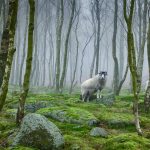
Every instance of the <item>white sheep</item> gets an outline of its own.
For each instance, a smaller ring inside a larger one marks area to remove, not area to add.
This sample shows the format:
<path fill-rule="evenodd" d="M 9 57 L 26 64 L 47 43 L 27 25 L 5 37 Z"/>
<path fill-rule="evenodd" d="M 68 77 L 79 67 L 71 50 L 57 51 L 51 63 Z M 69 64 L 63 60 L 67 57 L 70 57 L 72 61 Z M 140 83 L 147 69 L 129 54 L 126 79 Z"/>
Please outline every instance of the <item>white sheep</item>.
<path fill-rule="evenodd" d="M 101 72 L 92 78 L 89 79 L 85 81 L 81 84 L 81 88 L 82 100 L 84 101 L 88 100 L 86 101 L 89 101 L 90 97 L 91 96 L 98 91 L 97 96 L 97 98 L 100 98 L 100 92 L 104 87 L 106 83 L 106 78 L 107 72 L 101 71 L 103 72 Z"/>

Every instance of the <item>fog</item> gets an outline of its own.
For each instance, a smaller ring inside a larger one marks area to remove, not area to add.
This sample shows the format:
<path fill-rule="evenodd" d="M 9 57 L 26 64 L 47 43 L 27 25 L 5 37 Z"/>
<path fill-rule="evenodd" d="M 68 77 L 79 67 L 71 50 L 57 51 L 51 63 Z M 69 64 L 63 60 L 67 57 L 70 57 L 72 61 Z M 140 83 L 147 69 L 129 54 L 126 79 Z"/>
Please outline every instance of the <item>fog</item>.
<path fill-rule="evenodd" d="M 49 0 L 36 0 L 36 15 L 35 19 L 34 40 L 34 47 L 33 62 L 31 80 L 31 86 L 54 86 L 55 84 L 56 51 L 56 29 L 57 1 Z M 69 40 L 68 48 L 68 52 L 67 73 L 65 80 L 65 86 L 70 86 L 72 76 L 75 65 L 75 59 L 77 48 L 76 49 L 77 44 L 75 34 L 75 30 L 77 22 L 77 17 L 79 14 L 79 21 L 77 29 L 78 38 L 79 42 L 79 51 L 77 65 L 76 76 L 75 78 L 76 86 L 80 86 L 81 82 L 82 82 L 90 77 L 90 70 L 94 53 L 94 39 L 95 33 L 93 28 L 94 24 L 92 20 L 91 10 L 91 6 L 92 0 L 78 0 L 76 6 L 76 10 Z M 99 62 L 98 71 L 108 71 L 107 82 L 107 86 L 111 88 L 112 86 L 114 67 L 114 63 L 112 55 L 112 44 L 113 30 L 114 8 L 114 2 L 110 0 L 101 1 L 100 20 L 100 33 Z M 19 0 L 19 7 L 18 20 L 16 34 L 16 43 L 17 49 L 15 53 L 13 62 L 13 66 L 11 74 L 10 84 L 19 85 L 19 79 L 23 80 L 23 76 L 25 71 L 25 59 L 23 55 L 23 50 L 27 51 L 27 40 L 23 37 L 27 37 L 26 30 L 28 10 L 29 10 L 27 0 Z M 123 14 L 123 9 L 122 0 L 119 0 L 118 17 L 117 42 L 117 57 L 120 65 L 120 60 L 124 61 L 123 62 L 123 74 L 124 74 L 127 62 L 127 52 L 126 29 L 126 25 L 124 21 Z M 70 16 L 71 12 L 70 1 L 64 0 L 64 21 L 62 30 L 62 34 L 60 67 L 62 72 L 62 66 L 64 51 L 64 44 Z M 147 60 L 146 45 L 145 48 L 143 70 L 143 87 L 148 77 L 148 65 Z M 135 12 L 134 26 L 133 28 L 135 36 L 136 49 L 139 49 L 138 44 L 138 21 L 137 12 Z M 123 87 L 130 88 L 130 72 L 128 72 L 128 75 Z M 123 36 L 123 48 L 121 48 L 120 43 L 121 36 Z M 20 74 L 20 69 L 24 70 L 22 74 Z M 123 56 L 120 56 L 120 51 L 122 51 Z M 21 69 L 21 63 L 23 60 L 23 65 Z M 93 71 L 93 77 L 95 72 Z M 122 29 L 123 35 L 121 32 Z"/>

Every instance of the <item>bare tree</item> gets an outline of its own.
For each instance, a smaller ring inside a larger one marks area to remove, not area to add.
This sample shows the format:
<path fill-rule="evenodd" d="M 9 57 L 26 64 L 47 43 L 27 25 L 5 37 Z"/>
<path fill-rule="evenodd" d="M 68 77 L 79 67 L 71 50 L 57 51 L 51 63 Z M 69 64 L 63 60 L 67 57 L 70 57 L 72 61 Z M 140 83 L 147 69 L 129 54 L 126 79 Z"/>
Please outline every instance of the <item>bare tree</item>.
<path fill-rule="evenodd" d="M 134 8 L 135 0 L 131 0 L 130 2 L 129 15 L 127 15 L 127 9 L 126 11 L 127 7 L 126 4 L 127 4 L 126 0 L 123 1 L 124 7 L 124 16 L 127 26 L 127 36 L 128 52 L 128 61 L 131 74 L 132 78 L 133 93 L 134 93 L 133 111 L 135 118 L 135 123 L 136 129 L 139 135 L 143 134 L 142 133 L 140 126 L 139 118 L 138 107 L 139 96 L 137 92 L 137 79 L 138 79 L 136 63 L 136 57 L 134 43 L 134 38 L 132 28 L 132 23 Z"/>
<path fill-rule="evenodd" d="M 59 90 L 60 82 L 59 84 L 60 78 L 60 56 L 61 40 L 62 29 L 64 18 L 64 2 L 63 0 L 58 0 L 57 5 L 57 22 L 56 27 L 57 25 L 56 30 L 56 89 L 57 93 Z M 58 2 L 60 1 L 60 3 Z"/>
<path fill-rule="evenodd" d="M 76 5 L 75 0 L 72 1 L 71 15 L 69 21 L 69 25 L 67 31 L 65 42 L 65 48 L 63 62 L 63 68 L 61 77 L 60 82 L 60 92 L 62 92 L 64 83 L 64 80 L 66 76 L 67 68 L 68 54 L 68 44 L 70 35 L 73 22 L 74 15 L 75 9 L 75 3 Z"/>
<path fill-rule="evenodd" d="M 119 67 L 118 60 L 116 54 L 116 44 L 117 30 L 117 22 L 118 8 L 118 0 L 115 0 L 115 4 L 114 19 L 114 29 L 113 33 L 112 46 L 112 54 L 114 62 L 114 68 L 113 83 L 113 90 L 115 95 L 116 95 L 119 84 Z"/>
<path fill-rule="evenodd" d="M 24 116 L 24 108 L 25 102 L 29 89 L 30 81 L 30 77 L 32 64 L 32 60 L 33 46 L 33 39 L 34 23 L 34 18 L 35 8 L 35 4 L 34 0 L 29 0 L 30 12 L 29 21 L 28 38 L 28 49 L 26 61 L 26 66 L 24 78 L 23 84 L 23 88 L 19 98 L 19 104 L 17 112 L 16 123 L 19 124 L 20 124 Z"/>

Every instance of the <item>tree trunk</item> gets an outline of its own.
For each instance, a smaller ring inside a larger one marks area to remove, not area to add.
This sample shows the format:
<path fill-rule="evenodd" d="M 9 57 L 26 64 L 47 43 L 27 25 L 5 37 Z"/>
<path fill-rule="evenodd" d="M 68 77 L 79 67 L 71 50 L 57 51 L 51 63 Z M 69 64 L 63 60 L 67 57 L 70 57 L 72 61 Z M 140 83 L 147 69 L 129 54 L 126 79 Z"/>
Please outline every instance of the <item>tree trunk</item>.
<path fill-rule="evenodd" d="M 135 0 L 131 0 L 130 3 L 129 16 L 127 16 L 126 5 L 126 0 L 122 1 L 124 2 L 124 16 L 127 26 L 127 37 L 128 53 L 128 59 L 129 67 L 131 72 L 132 80 L 133 90 L 134 96 L 133 107 L 133 111 L 135 119 L 135 123 L 136 129 L 139 135 L 142 135 L 142 132 L 140 126 L 138 110 L 138 106 L 139 96 L 137 92 L 137 79 L 138 79 L 136 63 L 136 57 L 134 44 L 134 40 L 132 28 L 132 21 L 133 17 L 134 7 Z"/>
<path fill-rule="evenodd" d="M 145 95 L 144 103 L 145 107 L 145 111 L 148 112 L 149 112 L 150 106 L 150 11 L 149 13 L 149 22 L 148 26 L 147 39 L 147 53 L 148 59 L 149 73 L 149 82 Z"/>
<path fill-rule="evenodd" d="M 98 74 L 99 68 L 99 54 L 100 40 L 100 3 L 99 2 L 101 1 L 97 0 L 96 1 L 96 11 L 97 25 L 97 34 L 96 49 L 96 63 L 95 70 L 95 74 Z"/>
<path fill-rule="evenodd" d="M 59 91 L 60 82 L 59 84 L 60 77 L 60 57 L 61 41 L 62 29 L 64 18 L 64 2 L 65 1 L 61 0 L 60 5 L 61 6 L 59 9 L 59 2 L 58 0 L 57 9 L 57 20 L 56 35 L 56 92 L 60 92 Z"/>
<path fill-rule="evenodd" d="M 78 14 L 78 18 L 75 30 L 76 44 L 77 42 L 76 48 L 76 52 L 75 61 L 75 65 L 73 73 L 73 77 L 71 81 L 70 91 L 68 92 L 71 94 L 73 90 L 75 78 L 76 76 L 77 66 L 78 62 L 79 48 L 79 42 L 77 30 L 78 30 L 79 19 L 79 15 Z"/>
<path fill-rule="evenodd" d="M 17 19 L 18 0 L 10 0 L 9 3 L 9 12 L 7 24 L 7 29 L 5 29 L 5 31 L 3 35 L 3 40 L 4 44 L 3 42 L 4 45 L 7 44 L 9 44 L 9 46 L 7 45 L 8 49 L 8 54 L 7 57 L 5 52 L 7 51 L 7 49 L 5 49 L 6 51 L 2 54 L 4 54 L 6 55 L 1 55 L 1 56 L 5 56 L 6 57 L 7 59 L 6 63 L 6 67 L 4 71 L 3 81 L 2 83 L 0 97 L 0 111 L 1 111 L 4 105 L 8 89 L 9 80 L 10 76 L 12 62 L 13 60 L 13 56 L 15 52 L 16 49 L 14 47 L 14 42 L 15 30 Z M 3 50 L 4 50 L 4 47 L 3 46 Z M 6 32 L 6 36 L 5 34 Z M 6 45 L 5 47 L 6 48 Z"/>
<path fill-rule="evenodd" d="M 23 70 L 24 60 L 25 62 L 26 47 L 27 38 L 28 30 L 28 7 L 27 5 L 26 16 L 26 21 L 25 19 L 26 22 L 24 34 L 23 48 L 22 61 L 21 59 L 20 70 L 19 83 L 20 88 L 22 86 L 22 82 Z"/>
<path fill-rule="evenodd" d="M 5 69 L 7 57 L 9 45 L 9 40 L 10 42 L 9 37 L 10 39 L 9 35 L 10 37 L 9 33 L 10 34 L 9 30 L 10 24 L 11 22 L 9 21 L 13 20 L 8 18 L 6 24 L 6 25 L 3 32 L 1 42 L 0 57 L 0 87 L 2 86 L 3 78 L 5 71 Z M 9 5 L 9 12 L 8 16 L 11 17 L 10 14 L 11 16 L 13 11 L 11 7 L 13 7 L 13 3 L 12 0 L 10 0 Z M 3 17 L 5 17 L 4 15 L 3 13 Z M 4 5 L 3 7 L 5 7 Z"/>
<path fill-rule="evenodd" d="M 141 90 L 142 76 L 143 69 L 144 55 L 144 51 L 146 39 L 146 32 L 147 26 L 146 28 L 147 24 L 147 0 L 144 0 L 144 5 L 143 20 L 143 33 L 141 46 L 139 50 L 138 59 L 137 66 L 138 76 L 137 91 L 139 94 Z"/>
<path fill-rule="evenodd" d="M 72 10 L 69 22 L 69 24 L 66 37 L 65 44 L 64 58 L 63 61 L 63 67 L 60 83 L 60 92 L 62 92 L 64 84 L 64 80 L 66 75 L 67 69 L 67 65 L 68 57 L 67 59 L 68 55 L 68 44 L 70 35 L 73 22 L 73 20 L 75 9 L 75 0 L 73 0 L 72 3 Z"/>
<path fill-rule="evenodd" d="M 28 49 L 26 63 L 25 75 L 24 76 L 23 89 L 20 95 L 19 100 L 19 104 L 17 112 L 16 123 L 19 124 L 20 124 L 24 116 L 24 107 L 26 98 L 29 90 L 30 78 L 31 71 L 32 65 L 32 61 L 33 45 L 33 39 L 34 23 L 34 16 L 35 8 L 35 4 L 34 0 L 29 0 L 30 12 L 30 17 L 29 15 L 30 20 L 29 21 L 28 38 Z"/>
<path fill-rule="evenodd" d="M 118 0 L 115 0 L 115 5 L 114 20 L 114 29 L 113 33 L 112 46 L 112 54 L 114 62 L 114 68 L 113 83 L 113 90 L 115 95 L 117 94 L 117 90 L 119 85 L 119 69 L 118 60 L 116 54 L 116 44 L 117 30 L 117 22 L 118 8 Z"/>

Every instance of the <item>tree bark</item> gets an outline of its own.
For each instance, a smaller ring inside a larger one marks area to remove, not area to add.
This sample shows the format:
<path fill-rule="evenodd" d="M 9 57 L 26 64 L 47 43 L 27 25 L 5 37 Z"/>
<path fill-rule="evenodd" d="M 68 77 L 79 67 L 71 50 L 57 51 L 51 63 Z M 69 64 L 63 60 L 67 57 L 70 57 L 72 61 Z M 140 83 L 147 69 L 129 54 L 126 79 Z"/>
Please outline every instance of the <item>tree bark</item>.
<path fill-rule="evenodd" d="M 149 17 L 148 29 L 147 36 L 147 52 L 148 60 L 149 74 L 149 82 L 145 95 L 144 101 L 145 111 L 148 112 L 149 112 L 150 108 L 150 9 L 149 11 L 149 15 L 148 13 Z"/>
<path fill-rule="evenodd" d="M 3 40 L 4 44 L 3 51 L 4 49 L 5 50 L 3 54 L 5 54 L 0 56 L 5 56 L 7 58 L 6 62 L 6 66 L 4 72 L 3 80 L 1 88 L 0 99 L 0 111 L 1 111 L 4 105 L 6 97 L 8 91 L 8 87 L 10 75 L 11 69 L 13 58 L 13 56 L 15 52 L 16 48 L 14 48 L 14 42 L 15 30 L 17 19 L 18 0 L 10 0 L 9 3 L 9 11 L 7 23 L 7 26 L 3 35 Z M 5 49 L 4 48 L 4 47 L 6 48 L 6 44 L 10 44 L 9 45 L 9 46 L 7 45 L 8 51 L 8 55 L 6 54 L 7 49 Z M 6 36 L 5 34 L 6 32 Z"/>
<path fill-rule="evenodd" d="M 24 108 L 25 102 L 29 89 L 30 81 L 30 77 L 32 65 L 32 61 L 33 45 L 33 39 L 34 23 L 34 18 L 35 8 L 35 4 L 34 0 L 29 0 L 30 12 L 30 17 L 29 15 L 30 20 L 29 21 L 28 38 L 28 49 L 26 61 L 26 66 L 24 78 L 23 87 L 22 91 L 19 98 L 19 104 L 17 112 L 16 123 L 19 124 L 20 124 L 24 116 Z"/>
<path fill-rule="evenodd" d="M 137 64 L 138 78 L 137 88 L 137 92 L 140 93 L 141 89 L 142 77 L 143 68 L 144 56 L 144 51 L 146 39 L 146 35 L 147 23 L 147 0 L 144 0 L 144 7 L 143 18 L 142 16 L 143 20 L 143 32 L 142 36 L 143 34 L 141 41 L 142 39 L 141 47 L 139 49 L 138 60 Z"/>
<path fill-rule="evenodd" d="M 59 84 L 60 78 L 60 57 L 61 41 L 62 29 L 64 18 L 64 1 L 62 0 L 60 1 L 61 5 L 60 3 L 60 9 L 59 6 L 59 2 L 58 0 L 57 9 L 57 20 L 56 35 L 56 92 L 60 92 L 59 91 L 60 82 Z"/>
<path fill-rule="evenodd" d="M 133 92 L 134 96 L 133 107 L 133 111 L 135 119 L 135 124 L 137 132 L 140 135 L 142 135 L 142 132 L 140 126 L 138 110 L 138 106 L 139 96 L 137 92 L 137 79 L 138 79 L 136 63 L 136 57 L 134 43 L 134 38 L 132 28 L 132 21 L 133 17 L 134 7 L 135 0 L 131 0 L 130 3 L 129 16 L 127 16 L 126 5 L 126 0 L 123 1 L 124 7 L 124 16 L 127 26 L 127 37 L 128 53 L 128 61 L 131 74 L 132 78 Z"/>
<path fill-rule="evenodd" d="M 115 95 L 117 94 L 117 90 L 119 86 L 119 67 L 118 60 L 116 54 L 116 44 L 117 30 L 117 22 L 118 8 L 118 0 L 115 0 L 115 5 L 114 20 L 114 29 L 113 33 L 112 46 L 112 54 L 114 62 L 114 68 L 113 83 L 113 90 Z"/>
<path fill-rule="evenodd" d="M 96 0 L 96 4 L 95 2 L 96 6 L 96 11 L 97 25 L 97 34 L 96 49 L 96 63 L 95 70 L 95 74 L 98 74 L 99 68 L 99 54 L 100 40 L 100 1 L 98 0 Z"/>

